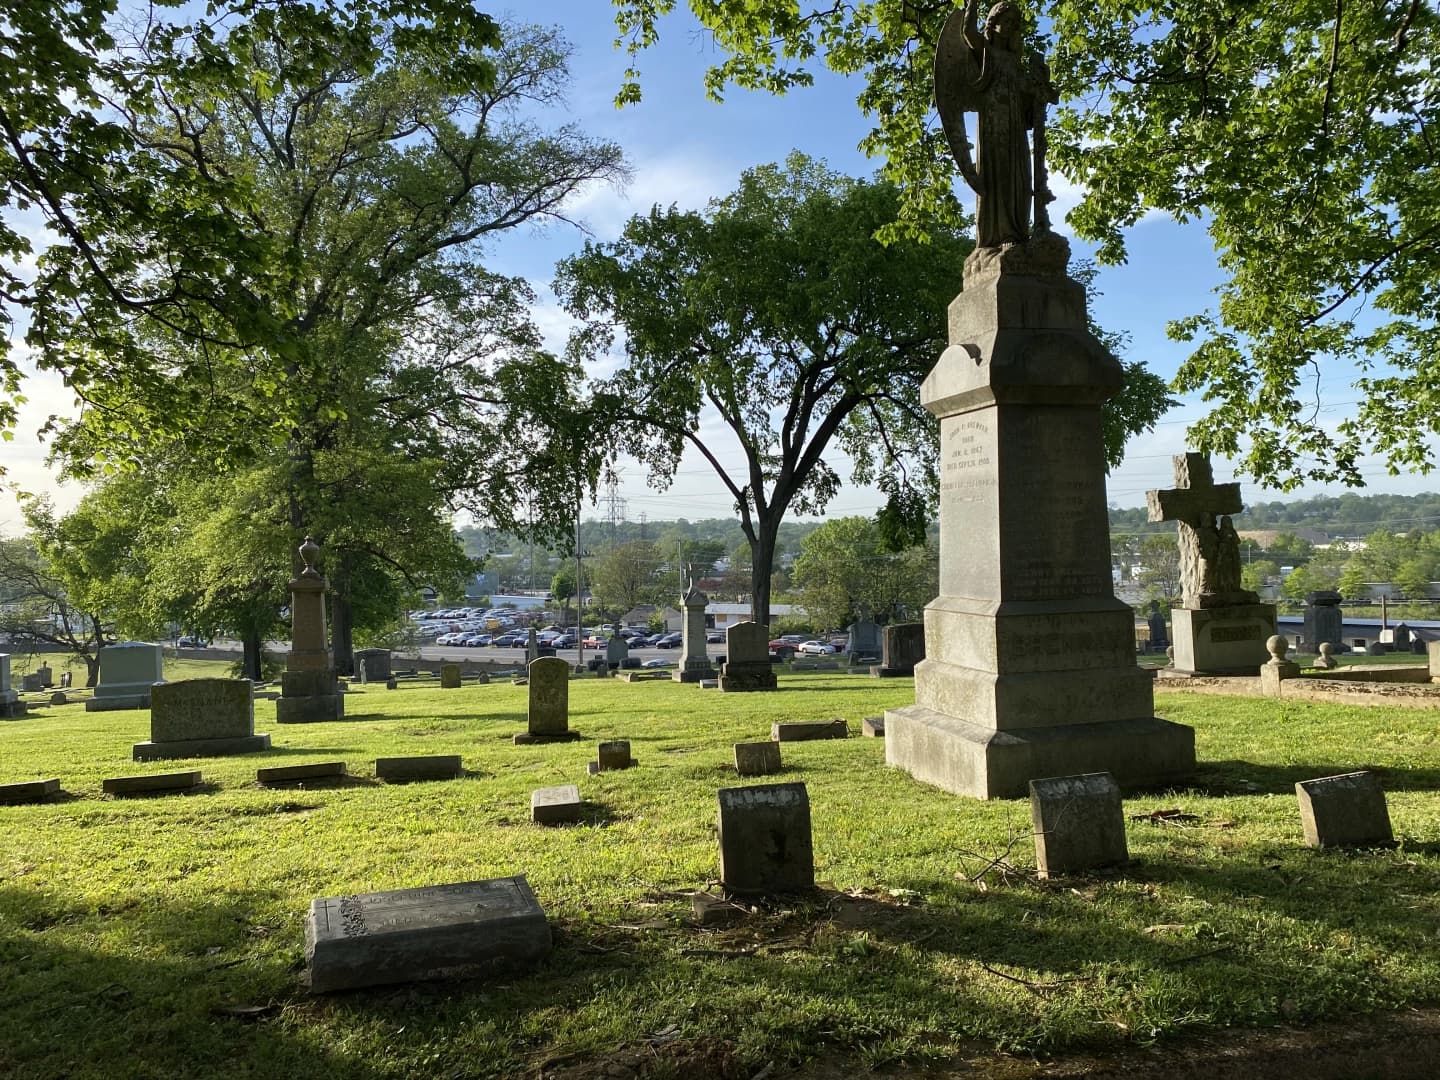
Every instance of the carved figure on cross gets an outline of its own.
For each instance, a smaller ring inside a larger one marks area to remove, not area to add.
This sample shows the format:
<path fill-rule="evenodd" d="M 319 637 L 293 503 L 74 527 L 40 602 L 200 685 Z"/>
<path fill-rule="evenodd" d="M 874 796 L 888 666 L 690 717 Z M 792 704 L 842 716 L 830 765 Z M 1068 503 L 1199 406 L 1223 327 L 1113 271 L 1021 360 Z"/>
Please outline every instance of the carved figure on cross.
<path fill-rule="evenodd" d="M 1147 492 L 1148 521 L 1177 521 L 1183 608 L 1195 609 L 1258 603 L 1257 593 L 1242 588 L 1238 535 L 1229 516 L 1243 509 L 1238 483 L 1215 484 L 1209 455 L 1195 453 L 1174 456 L 1175 488 Z"/>

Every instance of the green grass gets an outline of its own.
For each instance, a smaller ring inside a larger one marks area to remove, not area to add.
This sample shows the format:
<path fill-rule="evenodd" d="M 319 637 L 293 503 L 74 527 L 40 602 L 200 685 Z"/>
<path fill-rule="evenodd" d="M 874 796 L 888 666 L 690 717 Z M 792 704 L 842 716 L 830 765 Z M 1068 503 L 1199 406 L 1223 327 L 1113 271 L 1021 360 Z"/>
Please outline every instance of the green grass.
<path fill-rule="evenodd" d="M 524 718 L 525 689 L 502 683 L 451 691 L 369 687 L 348 697 L 344 723 L 277 727 L 272 702 L 257 702 L 257 727 L 275 740 L 272 753 L 200 761 L 207 786 L 196 794 L 117 801 L 100 797 L 104 776 L 177 768 L 175 763 L 132 764 L 129 746 L 149 736 L 146 712 L 87 713 L 73 704 L 0 726 L 0 781 L 59 775 L 69 800 L 0 811 L 0 1073 L 30 1077 L 508 1077 L 534 1074 L 543 1061 L 596 1062 L 627 1046 L 654 1076 L 751 1075 L 768 1061 L 799 1061 L 828 1047 L 864 1063 L 938 1059 L 982 1045 L 1036 1051 L 1162 1039 L 1202 1026 L 1304 1021 L 1440 999 L 1440 736 L 1430 712 L 1160 694 L 1158 712 L 1195 727 L 1202 765 L 1192 789 L 1128 799 L 1127 813 L 1175 807 L 1199 817 L 1191 828 L 1129 823 L 1133 867 L 1122 874 L 1042 884 L 1034 879 L 1027 803 L 959 799 L 885 767 L 879 739 L 786 744 L 784 780 L 804 780 L 811 798 L 819 895 L 714 932 L 693 926 L 683 894 L 716 876 L 715 789 L 734 784 L 730 744 L 765 736 L 772 720 L 864 716 L 913 700 L 913 682 L 819 673 L 783 676 L 778 694 L 721 695 L 672 684 L 577 680 L 570 689 L 575 744 L 511 746 Z M 533 974 L 311 998 L 299 988 L 304 916 L 311 898 L 515 874 L 526 873 L 555 930 L 555 953 Z M 1301 847 L 1294 781 L 1365 766 L 1383 770 L 1398 850 L 1319 854 Z M 453 783 L 369 784 L 376 756 L 460 752 L 470 775 Z M 274 791 L 253 786 L 257 765 L 344 758 L 358 782 L 342 787 Z M 578 781 L 589 815 L 580 826 L 544 829 L 527 821 L 530 790 Z M 583 773 L 598 738 L 630 738 L 640 767 L 590 778 Z M 216 1016 L 212 1009 L 249 1003 L 273 1007 L 258 1023 Z M 1010 865 L 970 879 L 1008 848 Z"/>

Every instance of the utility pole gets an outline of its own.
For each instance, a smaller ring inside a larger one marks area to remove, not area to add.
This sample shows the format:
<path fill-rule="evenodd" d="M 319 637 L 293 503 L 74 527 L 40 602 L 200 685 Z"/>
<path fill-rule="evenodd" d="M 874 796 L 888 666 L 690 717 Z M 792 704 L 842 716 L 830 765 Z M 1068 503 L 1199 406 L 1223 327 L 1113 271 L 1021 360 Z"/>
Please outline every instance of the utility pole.
<path fill-rule="evenodd" d="M 582 591 L 581 507 L 581 486 L 577 479 L 577 508 L 575 528 L 576 578 L 575 586 L 577 657 L 577 669 L 584 670 L 584 656 L 583 631 L 580 614 Z"/>

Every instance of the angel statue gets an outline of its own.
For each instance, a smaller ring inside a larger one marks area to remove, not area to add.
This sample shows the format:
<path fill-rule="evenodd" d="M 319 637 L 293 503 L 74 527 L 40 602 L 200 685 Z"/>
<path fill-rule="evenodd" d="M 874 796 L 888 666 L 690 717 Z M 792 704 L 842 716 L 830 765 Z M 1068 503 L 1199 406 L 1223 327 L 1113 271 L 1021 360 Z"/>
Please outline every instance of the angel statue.
<path fill-rule="evenodd" d="M 1049 231 L 1048 203 L 1052 200 L 1045 168 L 1045 116 L 1047 106 L 1058 101 L 1045 60 L 1036 52 L 1025 55 L 1021 10 L 1009 0 L 991 6 L 983 28 L 977 24 L 978 0 L 968 0 L 950 14 L 937 41 L 935 68 L 936 104 L 947 140 L 964 179 L 976 191 L 977 248 L 993 248 L 1023 243 L 1031 236 L 1029 224 L 1032 208 L 1035 232 Z M 964 120 L 965 112 L 977 113 L 977 140 L 973 160 Z M 1033 132 L 1033 147 L 1027 140 L 1027 132 Z"/>

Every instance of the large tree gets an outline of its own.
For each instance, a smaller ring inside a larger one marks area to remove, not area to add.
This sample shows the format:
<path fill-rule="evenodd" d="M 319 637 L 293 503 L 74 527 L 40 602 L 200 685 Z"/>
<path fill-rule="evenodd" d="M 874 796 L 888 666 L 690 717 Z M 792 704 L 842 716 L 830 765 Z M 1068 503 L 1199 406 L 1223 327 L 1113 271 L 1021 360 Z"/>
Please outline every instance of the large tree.
<path fill-rule="evenodd" d="M 804 538 L 794 566 L 794 583 L 801 603 L 816 629 L 841 630 L 863 611 L 884 622 L 917 617 L 924 605 L 938 593 L 938 549 L 930 541 L 897 552 L 886 550 L 873 519 L 853 516 L 829 520 Z"/>
<path fill-rule="evenodd" d="M 280 0 L 219 0 L 201 10 L 176 4 L 151 5 L 143 21 L 113 0 L 0 0 L 0 204 L 9 210 L 0 227 L 0 418 L 0 437 L 13 425 L 19 381 L 9 331 L 22 330 L 40 368 L 58 371 L 79 398 L 104 411 L 109 425 L 137 437 L 162 437 L 249 425 L 250 404 L 215 392 L 215 350 L 244 357 L 292 351 L 298 306 L 289 234 L 255 227 L 264 199 L 251 168 L 215 157 L 223 132 L 214 121 L 222 108 L 250 108 L 273 123 L 281 152 L 305 154 L 294 122 L 308 109 L 322 107 L 337 67 L 362 80 L 388 69 L 410 72 L 409 81 L 485 88 L 494 86 L 498 25 L 466 0 L 321 0 L 303 5 Z M 210 346 L 210 353 L 178 366 L 145 340 L 159 331 Z M 254 381 L 274 396 L 303 396 L 305 388 L 257 364 Z M 286 70 L 276 78 L 277 43 L 283 43 Z M 363 158 L 368 147 L 357 142 L 352 155 Z"/>
<path fill-rule="evenodd" d="M 632 219 L 615 243 L 592 244 L 560 266 L 557 291 L 583 324 L 571 340 L 574 354 L 588 356 L 609 348 L 623 335 L 625 368 L 595 392 L 595 407 L 632 431 L 627 443 L 649 462 L 653 482 L 667 483 L 687 446 L 706 460 L 735 503 L 751 553 L 753 618 L 768 624 L 772 570 L 781 520 L 790 509 L 820 515 L 843 481 L 831 462 L 837 449 L 849 457 L 853 482 L 876 484 L 889 498 L 879 518 L 886 543 L 897 547 L 921 537 L 936 494 L 937 425 L 919 404 L 919 385 L 946 345 L 946 308 L 960 288 L 962 263 L 972 244 L 955 228 L 936 223 L 926 244 L 906 237 L 883 245 L 873 235 L 897 213 L 898 193 L 890 183 L 852 180 L 797 152 L 784 165 L 747 169 L 736 192 L 697 212 L 657 208 Z M 1124 404 L 1108 415 L 1110 426 L 1148 427 L 1166 404 L 1156 379 L 1141 372 L 1131 379 Z M 723 436 L 703 421 L 718 414 Z"/>
<path fill-rule="evenodd" d="M 1227 277 L 1215 308 L 1172 325 L 1172 336 L 1196 345 L 1175 381 L 1178 389 L 1203 393 L 1213 410 L 1189 432 L 1198 447 L 1240 457 L 1241 469 L 1262 482 L 1291 486 L 1309 478 L 1361 483 L 1357 457 L 1377 452 L 1396 470 L 1433 466 L 1440 415 L 1433 402 L 1440 373 L 1440 190 L 1436 168 L 1440 121 L 1440 16 L 1431 0 L 1261 4 L 1240 0 L 1050 0 L 1027 6 L 1043 17 L 1053 78 L 1066 102 L 1048 128 L 1052 164 L 1086 191 L 1070 222 L 1112 262 L 1125 258 L 1124 230 L 1151 209 L 1207 224 Z M 707 89 L 718 99 L 729 84 L 778 92 L 810 83 L 815 62 L 862 78 L 858 106 L 877 123 L 861 147 L 885 159 L 884 174 L 905 192 L 888 237 L 924 232 L 936 215 L 959 221 L 952 163 L 932 112 L 931 77 L 936 36 L 957 0 L 884 0 L 863 4 L 754 0 L 741 4 L 690 0 L 689 7 L 714 38 L 720 60 L 705 73 Z M 654 44 L 675 0 L 616 0 L 620 42 L 636 53 Z M 1359 406 L 1338 428 L 1328 424 L 1319 387 L 1334 366 L 1353 382 Z M 638 72 L 632 69 L 618 98 L 639 97 Z"/>

